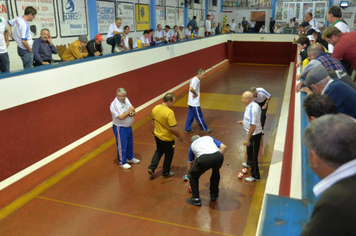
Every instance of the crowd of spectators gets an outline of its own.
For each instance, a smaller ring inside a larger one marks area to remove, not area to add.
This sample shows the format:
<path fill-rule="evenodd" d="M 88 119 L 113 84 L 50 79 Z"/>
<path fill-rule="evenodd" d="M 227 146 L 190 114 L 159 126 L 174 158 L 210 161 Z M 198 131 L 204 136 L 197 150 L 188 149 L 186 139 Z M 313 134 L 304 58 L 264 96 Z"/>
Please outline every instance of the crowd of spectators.
<path fill-rule="evenodd" d="M 303 141 L 308 151 L 309 164 L 313 172 L 322 179 L 313 189 L 314 194 L 319 198 L 315 205 L 310 219 L 301 235 L 352 235 L 355 231 L 355 226 L 349 219 L 355 211 L 348 206 L 354 206 L 353 195 L 348 189 L 353 189 L 356 178 L 355 166 L 356 160 L 354 144 L 356 125 L 355 121 L 356 117 L 356 85 L 350 76 L 353 69 L 356 69 L 356 32 L 351 32 L 347 24 L 342 18 L 341 9 L 334 5 L 327 10 L 327 18 L 330 24 L 328 28 L 323 24 L 316 21 L 311 13 L 306 14 L 304 21 L 298 26 L 299 36 L 297 41 L 301 62 L 296 64 L 298 68 L 303 64 L 300 75 L 295 78 L 300 81 L 296 86 L 296 92 L 302 92 L 308 94 L 303 104 L 307 117 L 310 122 L 304 133 Z M 337 208 L 337 219 L 331 221 L 328 212 L 335 212 Z"/>

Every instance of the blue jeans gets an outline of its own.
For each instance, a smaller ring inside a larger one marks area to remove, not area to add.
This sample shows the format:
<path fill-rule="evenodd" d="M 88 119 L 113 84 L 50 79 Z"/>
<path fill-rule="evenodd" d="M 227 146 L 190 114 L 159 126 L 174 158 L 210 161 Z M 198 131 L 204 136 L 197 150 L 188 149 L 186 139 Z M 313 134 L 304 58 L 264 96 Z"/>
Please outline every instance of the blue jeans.
<path fill-rule="evenodd" d="M 9 59 L 8 52 L 0 54 L 0 70 L 1 72 L 5 72 L 9 71 L 9 63 L 10 65 Z"/>
<path fill-rule="evenodd" d="M 21 59 L 23 62 L 23 66 L 26 70 L 26 68 L 31 68 L 33 63 L 33 53 L 28 51 L 28 50 L 21 49 L 20 47 L 17 48 L 18 54 L 21 58 Z"/>

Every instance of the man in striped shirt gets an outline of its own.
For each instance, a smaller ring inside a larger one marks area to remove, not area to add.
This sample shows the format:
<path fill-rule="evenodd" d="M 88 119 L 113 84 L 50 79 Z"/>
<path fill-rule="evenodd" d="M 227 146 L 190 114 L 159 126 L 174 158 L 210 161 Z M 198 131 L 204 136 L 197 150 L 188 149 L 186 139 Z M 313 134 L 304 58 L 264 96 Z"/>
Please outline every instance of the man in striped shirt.
<path fill-rule="evenodd" d="M 252 87 L 251 86 L 250 91 L 253 95 L 254 101 L 260 106 L 262 110 L 261 115 L 261 120 L 262 134 L 264 134 L 264 128 L 266 117 L 266 115 L 268 107 L 268 103 L 270 102 L 271 96 L 265 89 L 260 87 L 256 88 L 257 87 Z"/>
<path fill-rule="evenodd" d="M 243 144 L 247 149 L 247 163 L 243 163 L 243 167 L 251 167 L 251 176 L 244 179 L 247 182 L 255 182 L 260 180 L 260 174 L 258 164 L 258 157 L 261 139 L 262 135 L 261 118 L 261 107 L 254 101 L 254 97 L 252 93 L 247 91 L 242 94 L 242 101 L 246 106 L 244 117 L 242 121 L 238 121 L 239 124 L 243 125 L 247 133 L 247 136 L 243 143 Z"/>

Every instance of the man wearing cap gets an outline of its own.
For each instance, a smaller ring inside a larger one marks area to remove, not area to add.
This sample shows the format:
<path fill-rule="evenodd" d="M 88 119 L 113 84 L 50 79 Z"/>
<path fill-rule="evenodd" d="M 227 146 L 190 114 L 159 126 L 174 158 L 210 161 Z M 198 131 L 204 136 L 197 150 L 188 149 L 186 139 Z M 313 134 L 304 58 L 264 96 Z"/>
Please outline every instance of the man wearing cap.
<path fill-rule="evenodd" d="M 58 53 L 56 47 L 53 45 L 52 40 L 49 29 L 45 28 L 41 30 L 40 36 L 38 39 L 34 40 L 34 43 L 32 49 L 34 56 L 34 66 L 38 66 L 42 65 L 51 64 L 52 58 L 52 54 L 56 54 Z"/>
<path fill-rule="evenodd" d="M 309 13 L 306 13 L 305 18 L 304 17 L 305 22 L 309 22 L 309 23 L 311 26 L 312 27 L 319 30 L 319 31 L 323 31 L 325 28 L 325 24 L 323 24 L 319 22 L 315 21 L 315 19 L 313 19 L 313 16 L 311 12 L 307 12 Z"/>
<path fill-rule="evenodd" d="M 98 34 L 94 37 L 96 38 L 92 40 L 87 43 L 86 47 L 89 54 L 89 56 L 98 56 L 102 55 L 103 51 L 102 43 L 103 39 L 101 35 L 99 34 Z"/>
<path fill-rule="evenodd" d="M 179 41 L 184 40 L 185 39 L 184 30 L 184 26 L 182 25 L 180 25 L 178 31 L 178 35 Z"/>
<path fill-rule="evenodd" d="M 63 52 L 62 57 L 61 55 L 62 60 L 66 61 L 70 60 L 79 59 L 81 59 L 89 56 L 88 52 L 86 48 L 86 45 L 88 42 L 87 36 L 83 35 L 82 35 L 77 38 L 79 39 L 69 45 L 67 49 Z"/>
<path fill-rule="evenodd" d="M 323 65 L 319 65 L 309 72 L 305 81 L 305 85 L 308 86 L 300 90 L 308 94 L 314 93 L 319 94 L 325 94 L 332 98 L 337 108 L 339 113 L 343 113 L 348 115 L 356 119 L 356 111 L 355 107 L 356 101 L 356 91 L 349 86 L 343 82 L 337 79 L 331 79 L 326 69 Z"/>
<path fill-rule="evenodd" d="M 192 192 L 192 197 L 187 199 L 188 203 L 198 206 L 202 205 L 199 193 L 199 179 L 202 174 L 208 170 L 212 168 L 212 173 L 210 179 L 210 191 L 211 201 L 216 201 L 219 195 L 219 188 L 220 174 L 219 170 L 221 167 L 223 162 L 224 156 L 223 156 L 227 148 L 224 144 L 210 136 L 205 136 L 201 137 L 198 135 L 194 135 L 191 139 L 192 144 L 189 149 L 189 161 L 188 165 L 189 173 L 189 179 Z"/>
<path fill-rule="evenodd" d="M 323 33 L 323 37 L 330 45 L 331 43 L 334 47 L 333 54 L 331 55 L 339 60 L 344 60 L 350 63 L 352 67 L 356 70 L 356 31 L 354 31 L 347 33 L 342 33 L 337 27 L 331 26 Z"/>
<path fill-rule="evenodd" d="M 111 45 L 112 47 L 111 53 L 117 52 L 121 52 L 120 51 L 118 48 L 119 44 L 121 44 L 121 37 L 123 33 L 123 31 L 121 27 L 122 23 L 122 19 L 119 17 L 117 17 L 114 23 L 111 24 L 108 29 L 107 36 L 107 41 L 106 39 L 107 44 Z"/>
<path fill-rule="evenodd" d="M 330 235 L 355 235 L 356 229 L 355 218 L 356 200 L 355 202 L 356 188 L 356 150 L 355 146 L 356 140 L 356 123 L 351 119 L 343 115 L 326 115 L 312 121 L 305 130 L 303 137 L 303 141 L 308 151 L 309 163 L 311 170 L 322 179 L 319 183 L 314 186 L 313 191 L 315 195 L 318 199 L 313 208 L 312 214 L 307 224 L 302 231 L 301 236 Z"/>
<path fill-rule="evenodd" d="M 249 91 L 245 91 L 242 96 L 242 101 L 246 106 L 244 117 L 242 121 L 237 122 L 242 125 L 247 133 L 247 136 L 243 143 L 244 146 L 246 146 L 247 156 L 247 163 L 242 163 L 243 167 L 247 168 L 251 168 L 251 176 L 244 179 L 247 182 L 253 182 L 260 181 L 260 174 L 258 164 L 258 157 L 261 139 L 262 135 L 261 118 L 261 107 L 254 101 L 253 94 Z"/>

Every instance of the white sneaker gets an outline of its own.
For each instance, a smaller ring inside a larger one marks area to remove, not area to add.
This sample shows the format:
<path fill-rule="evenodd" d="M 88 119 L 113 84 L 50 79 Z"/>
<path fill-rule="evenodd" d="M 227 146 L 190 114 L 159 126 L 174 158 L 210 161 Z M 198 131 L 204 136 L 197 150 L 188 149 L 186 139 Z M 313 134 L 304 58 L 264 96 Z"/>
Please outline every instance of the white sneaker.
<path fill-rule="evenodd" d="M 127 160 L 127 163 L 131 163 L 136 164 L 140 163 L 140 160 L 135 158 L 134 158 L 130 160 Z"/>
<path fill-rule="evenodd" d="M 257 182 L 261 180 L 259 179 L 257 179 L 251 176 L 244 179 L 246 180 L 244 181 L 249 182 Z"/>
<path fill-rule="evenodd" d="M 125 169 L 130 169 L 131 167 L 132 166 L 127 163 L 126 163 L 122 165 L 118 165 L 122 168 Z"/>
<path fill-rule="evenodd" d="M 242 163 L 242 166 L 245 168 L 251 168 L 250 165 L 249 165 L 246 163 Z"/>
<path fill-rule="evenodd" d="M 116 49 L 115 47 L 114 52 L 118 53 L 122 51 L 117 48 Z"/>

